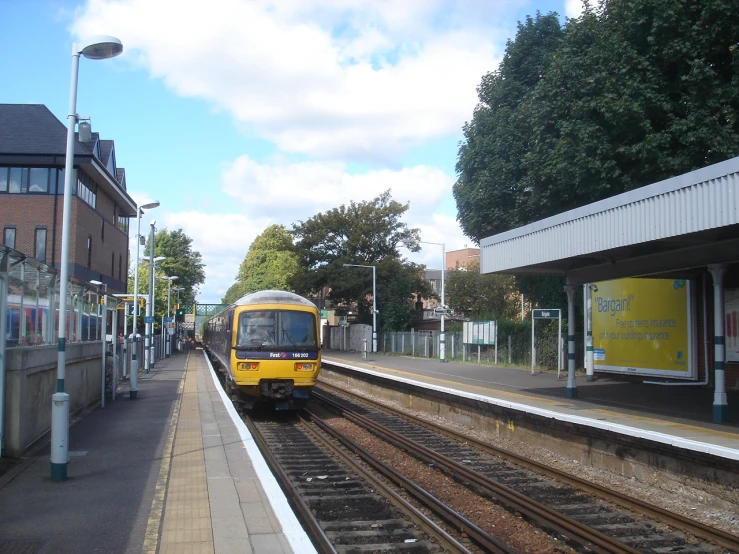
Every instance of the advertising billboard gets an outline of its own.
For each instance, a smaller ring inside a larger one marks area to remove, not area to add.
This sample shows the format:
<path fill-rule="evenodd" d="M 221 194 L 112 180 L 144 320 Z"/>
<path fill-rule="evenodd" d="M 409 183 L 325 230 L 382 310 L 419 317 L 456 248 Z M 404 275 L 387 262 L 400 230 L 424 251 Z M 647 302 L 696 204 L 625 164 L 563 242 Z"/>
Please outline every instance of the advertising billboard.
<path fill-rule="evenodd" d="M 597 290 L 591 292 L 592 327 L 594 351 L 594 369 L 601 371 L 689 379 L 696 379 L 696 365 L 693 359 L 690 293 L 690 282 L 686 280 L 666 279 L 627 278 L 596 283 Z"/>

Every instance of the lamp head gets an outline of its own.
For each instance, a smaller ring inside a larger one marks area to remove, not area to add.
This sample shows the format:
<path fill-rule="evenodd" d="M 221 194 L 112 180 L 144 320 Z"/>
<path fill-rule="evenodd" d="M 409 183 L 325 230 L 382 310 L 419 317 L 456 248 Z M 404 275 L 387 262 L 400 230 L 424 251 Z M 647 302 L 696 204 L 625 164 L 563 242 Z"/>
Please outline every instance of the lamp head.
<path fill-rule="evenodd" d="M 88 59 L 98 60 L 111 58 L 117 56 L 122 53 L 123 49 L 121 41 L 117 38 L 111 36 L 101 35 L 89 37 L 89 38 L 81 42 L 75 42 L 76 53 L 80 53 Z"/>
<path fill-rule="evenodd" d="M 101 282 L 96 280 L 92 280 L 91 279 L 90 284 L 97 286 L 101 286 L 104 284 Z"/>
<path fill-rule="evenodd" d="M 141 205 L 139 209 L 152 209 L 158 207 L 160 204 L 160 202 L 155 200 L 149 203 Z"/>

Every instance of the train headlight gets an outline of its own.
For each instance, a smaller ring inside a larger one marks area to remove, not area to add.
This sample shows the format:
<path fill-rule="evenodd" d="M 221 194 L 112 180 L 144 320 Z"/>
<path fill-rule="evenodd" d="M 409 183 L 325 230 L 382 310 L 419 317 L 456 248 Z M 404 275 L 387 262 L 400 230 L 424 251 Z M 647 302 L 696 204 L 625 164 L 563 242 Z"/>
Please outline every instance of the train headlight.
<path fill-rule="evenodd" d="M 259 369 L 259 365 L 258 363 L 250 362 L 238 362 L 237 367 L 238 370 L 243 371 L 255 371 Z"/>
<path fill-rule="evenodd" d="M 301 362 L 295 364 L 296 371 L 312 371 L 316 368 L 314 363 L 309 363 Z"/>

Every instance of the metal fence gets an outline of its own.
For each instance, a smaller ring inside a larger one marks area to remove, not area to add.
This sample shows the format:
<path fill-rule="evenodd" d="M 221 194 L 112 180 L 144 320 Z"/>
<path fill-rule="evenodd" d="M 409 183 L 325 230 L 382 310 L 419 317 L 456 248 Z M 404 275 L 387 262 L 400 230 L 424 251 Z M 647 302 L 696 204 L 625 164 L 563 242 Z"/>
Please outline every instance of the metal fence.
<path fill-rule="evenodd" d="M 24 255 L 19 251 L 0 245 L 0 332 L 7 348 L 55 344 L 60 320 L 66 324 L 66 341 L 71 342 L 101 340 L 101 319 L 100 296 L 97 289 L 73 279 L 68 283 L 67 313 L 60 319 L 59 308 L 59 275 L 55 268 Z"/>
<path fill-rule="evenodd" d="M 445 332 L 445 359 L 525 367 L 531 367 L 532 352 L 531 343 L 531 330 L 524 328 L 515 334 L 499 335 L 497 349 L 493 346 L 463 344 L 462 332 Z M 440 331 L 414 331 L 406 332 L 379 333 L 377 351 L 388 354 L 430 358 L 440 358 Z M 558 352 L 560 368 L 566 370 L 567 348 L 566 335 L 562 335 L 562 350 L 558 349 L 557 326 L 537 323 L 535 342 L 536 367 L 542 369 L 558 369 Z M 353 325 L 345 327 L 331 327 L 331 349 L 364 352 L 371 352 L 371 327 L 366 325 Z M 576 360 L 580 360 L 578 367 L 584 367 L 584 339 L 580 336 L 576 342 Z"/>

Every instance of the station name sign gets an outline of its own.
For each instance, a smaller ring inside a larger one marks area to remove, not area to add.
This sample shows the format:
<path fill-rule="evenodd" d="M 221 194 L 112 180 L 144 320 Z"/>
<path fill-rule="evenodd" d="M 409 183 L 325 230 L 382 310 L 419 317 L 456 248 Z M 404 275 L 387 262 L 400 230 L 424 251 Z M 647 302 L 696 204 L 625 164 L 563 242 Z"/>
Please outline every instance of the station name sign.
<path fill-rule="evenodd" d="M 560 309 L 532 309 L 532 315 L 533 319 L 560 319 Z"/>

